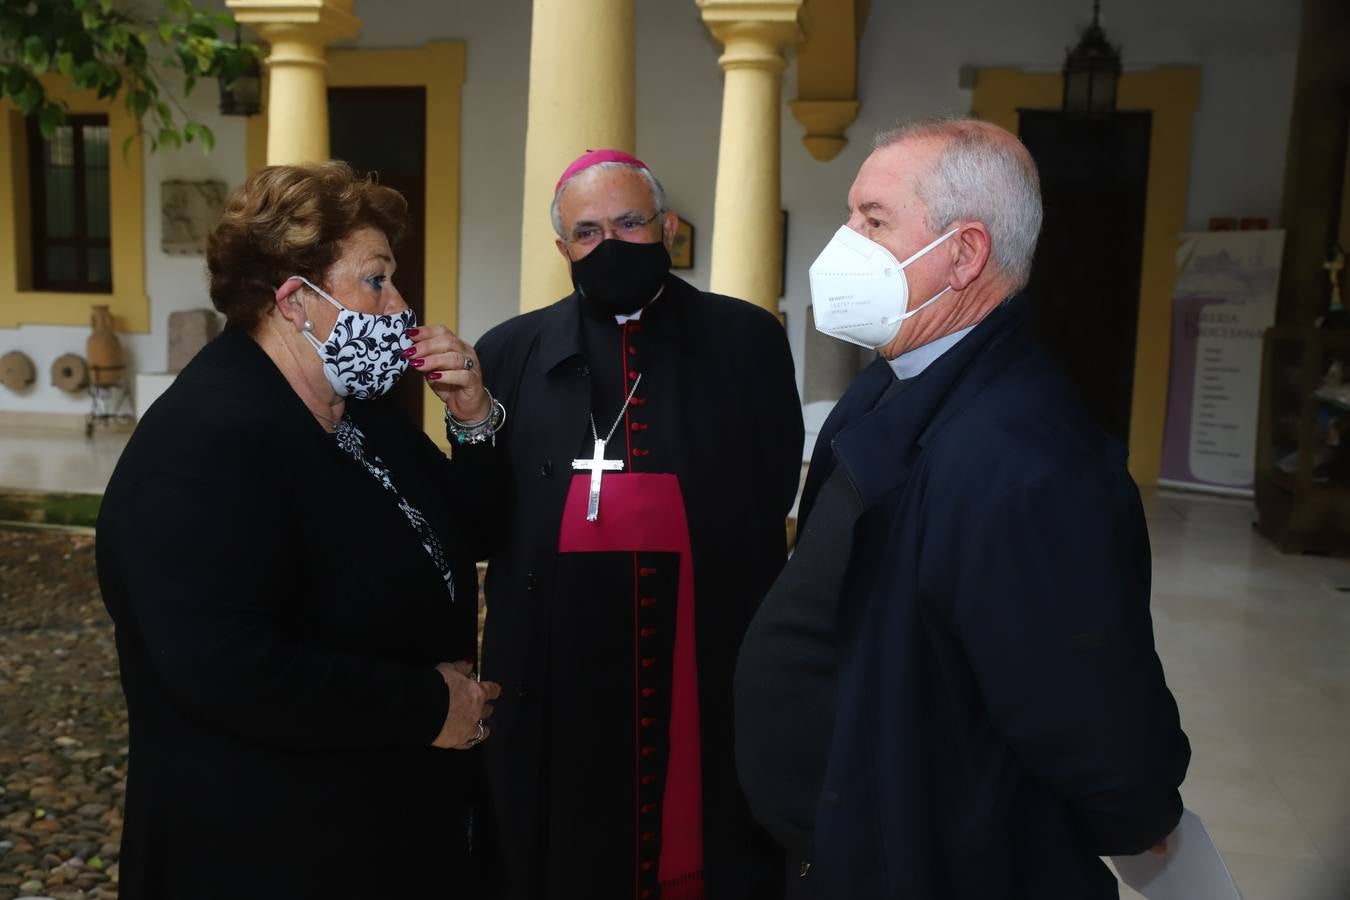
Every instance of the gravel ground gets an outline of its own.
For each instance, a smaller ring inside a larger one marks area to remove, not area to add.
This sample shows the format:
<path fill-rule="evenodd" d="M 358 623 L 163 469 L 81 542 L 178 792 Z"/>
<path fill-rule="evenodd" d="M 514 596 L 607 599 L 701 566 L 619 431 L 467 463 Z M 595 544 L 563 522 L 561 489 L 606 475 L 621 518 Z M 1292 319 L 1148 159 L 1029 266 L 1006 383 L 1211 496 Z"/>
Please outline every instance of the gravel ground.
<path fill-rule="evenodd" d="M 55 531 L 0 529 L 0 900 L 17 897 L 47 897 L 63 900 L 115 899 L 126 770 L 127 717 L 118 675 L 112 626 L 103 607 L 96 583 L 92 535 Z"/>
<path fill-rule="evenodd" d="M 0 528 L 0 899 L 39 897 L 61 900 L 116 900 L 127 756 L 127 718 L 112 629 L 96 583 L 93 534 L 67 531 Z"/>

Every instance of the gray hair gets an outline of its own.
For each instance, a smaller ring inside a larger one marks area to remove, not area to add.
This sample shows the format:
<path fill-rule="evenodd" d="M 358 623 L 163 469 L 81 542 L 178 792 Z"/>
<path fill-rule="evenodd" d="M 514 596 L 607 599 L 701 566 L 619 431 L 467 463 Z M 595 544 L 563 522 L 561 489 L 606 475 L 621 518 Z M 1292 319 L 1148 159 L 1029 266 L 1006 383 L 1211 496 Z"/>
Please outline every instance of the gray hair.
<path fill-rule="evenodd" d="M 578 172 L 561 185 L 556 192 L 551 204 L 550 214 L 553 227 L 559 238 L 565 238 L 560 211 L 560 201 L 563 193 L 574 179 L 583 172 L 598 169 L 602 170 L 620 168 L 625 168 L 637 171 L 648 185 L 657 213 L 666 211 L 666 194 L 658 179 L 647 169 L 624 162 L 614 161 L 599 162 Z"/>
<path fill-rule="evenodd" d="M 932 169 L 915 177 L 915 191 L 927 208 L 926 226 L 935 234 L 945 233 L 957 220 L 981 221 L 988 230 L 991 240 L 991 257 L 999 271 L 1012 278 L 1014 291 L 1027 284 L 1043 217 L 1038 171 L 1032 156 L 1016 137 L 993 125 L 970 118 L 953 117 L 917 120 L 877 134 L 873 148 L 878 150 L 909 139 L 931 139 L 944 144 Z"/>

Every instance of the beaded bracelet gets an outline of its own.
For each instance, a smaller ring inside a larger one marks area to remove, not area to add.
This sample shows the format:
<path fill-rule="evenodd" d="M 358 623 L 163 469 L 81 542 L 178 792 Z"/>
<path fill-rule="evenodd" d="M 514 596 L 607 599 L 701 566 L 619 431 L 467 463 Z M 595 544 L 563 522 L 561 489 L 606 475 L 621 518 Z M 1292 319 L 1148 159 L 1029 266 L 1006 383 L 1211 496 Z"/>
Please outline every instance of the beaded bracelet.
<path fill-rule="evenodd" d="M 445 415 L 447 436 L 452 442 L 459 445 L 484 443 L 490 439 L 495 447 L 495 435 L 506 422 L 506 411 L 504 406 L 488 392 L 491 403 L 490 412 L 484 419 L 475 423 L 464 423 L 455 418 L 447 407 Z"/>

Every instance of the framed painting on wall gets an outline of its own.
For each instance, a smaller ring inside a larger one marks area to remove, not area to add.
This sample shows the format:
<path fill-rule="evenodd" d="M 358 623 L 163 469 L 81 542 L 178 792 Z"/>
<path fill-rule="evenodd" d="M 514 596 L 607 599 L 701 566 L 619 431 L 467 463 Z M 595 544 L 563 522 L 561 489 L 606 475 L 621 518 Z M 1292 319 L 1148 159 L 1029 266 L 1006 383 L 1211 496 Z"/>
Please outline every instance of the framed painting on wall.
<path fill-rule="evenodd" d="M 694 231 L 691 223 L 679 218 L 676 232 L 671 250 L 672 269 L 693 269 Z"/>

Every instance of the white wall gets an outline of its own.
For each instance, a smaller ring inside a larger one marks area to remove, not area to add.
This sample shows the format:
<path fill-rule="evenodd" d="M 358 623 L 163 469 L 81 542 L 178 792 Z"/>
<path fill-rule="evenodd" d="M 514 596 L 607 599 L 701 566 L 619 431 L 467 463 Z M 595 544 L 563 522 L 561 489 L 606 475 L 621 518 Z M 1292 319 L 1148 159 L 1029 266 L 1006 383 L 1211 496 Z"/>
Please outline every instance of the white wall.
<path fill-rule="evenodd" d="M 221 180 L 232 187 L 240 183 L 244 175 L 244 120 L 220 117 L 216 111 L 219 96 L 214 83 L 202 83 L 183 103 L 193 116 L 213 129 L 217 141 L 214 153 L 205 156 L 198 145 L 155 153 L 145 152 L 144 187 L 146 231 L 145 244 L 146 281 L 151 313 L 149 334 L 120 334 L 132 370 L 146 372 L 163 371 L 167 365 L 167 322 L 171 311 L 211 307 L 206 288 L 204 256 L 170 256 L 161 251 L 160 184 L 167 180 Z M 89 326 L 26 325 L 16 329 L 0 329 L 0 354 L 17 349 L 31 356 L 39 372 L 36 384 L 21 395 L 0 387 L 0 411 L 83 414 L 89 411 L 90 400 L 86 393 L 68 394 L 52 386 L 49 371 L 53 360 L 67 352 L 84 356 Z M 97 302 L 97 295 L 91 295 L 90 304 Z"/>
<path fill-rule="evenodd" d="M 517 312 L 531 12 L 531 0 L 496 0 L 489 4 L 467 0 L 357 0 L 355 11 L 365 24 L 354 45 L 362 47 L 398 47 L 436 40 L 465 40 L 468 64 L 463 99 L 459 331 L 470 341 Z M 655 170 L 667 191 L 672 207 L 695 226 L 694 269 L 679 273 L 701 287 L 707 288 L 721 88 L 716 45 L 703 27 L 694 0 L 638 0 L 638 155 Z M 536 250 L 551 260 L 557 252 L 550 241 Z M 529 212 L 544 219 L 546 208 Z"/>
<path fill-rule="evenodd" d="M 459 289 L 459 330 L 471 341 L 518 310 L 521 220 L 531 6 L 530 0 L 492 0 L 489 4 L 472 0 L 356 0 L 354 12 L 364 23 L 355 45 L 369 48 L 415 46 L 438 40 L 461 40 L 466 43 L 467 71 L 462 100 L 460 284 Z M 556 254 L 551 244 L 539 250 Z"/>
<path fill-rule="evenodd" d="M 846 192 L 875 132 L 904 117 L 968 111 L 971 94 L 957 85 L 961 65 L 1057 70 L 1091 11 L 1087 0 L 1029 0 L 1000 4 L 969 0 L 922 3 L 874 0 L 860 55 L 861 118 L 850 128 L 850 145 L 830 163 L 810 158 L 785 102 L 795 96 L 795 71 L 785 76 L 782 139 L 784 208 L 789 211 L 787 291 L 783 304 L 800 371 L 809 296 L 805 270 L 843 218 Z M 1263 0 L 1115 0 L 1103 20 L 1111 39 L 1121 45 L 1127 69 L 1190 63 L 1203 67 L 1202 93 L 1195 121 L 1187 227 L 1203 228 L 1211 215 L 1265 216 L 1278 226 L 1297 43 L 1298 3 Z M 355 11 L 365 24 L 356 44 L 365 47 L 416 46 L 431 40 L 460 39 L 467 44 L 468 72 L 463 94 L 460 332 L 471 341 L 518 309 L 519 247 L 531 0 L 357 0 Z M 717 46 L 701 23 L 694 0 L 637 0 L 638 153 L 660 176 L 677 211 L 695 226 L 695 269 L 680 273 L 699 287 L 707 287 L 722 85 Z M 236 185 L 243 176 L 242 124 L 207 116 L 220 141 L 215 155 L 203 159 L 196 149 L 147 157 L 147 263 L 155 333 L 126 339 L 143 370 L 164 368 L 168 311 L 206 305 L 200 259 L 169 259 L 158 251 L 158 187 L 165 178 L 221 178 Z M 83 351 L 85 328 L 29 327 L 0 331 L 0 353 L 20 346 L 44 369 L 59 352 Z M 22 399 L 0 389 L 0 410 L 83 411 L 86 401 L 43 388 Z M 215 101 L 214 86 L 203 84 L 196 102 L 208 111 Z M 372 123 L 372 140 L 397 140 Z M 550 243 L 536 252 L 555 254 Z"/>
<path fill-rule="evenodd" d="M 1079 0 L 1028 0 L 997 4 L 975 0 L 917 3 L 882 0 L 872 3 L 860 53 L 860 119 L 849 129 L 850 143 L 838 157 L 824 164 L 813 161 L 800 142 L 801 128 L 785 113 L 783 135 L 784 206 L 790 211 L 788 295 L 784 303 L 800 377 L 809 290 L 805 275 L 812 259 L 842 221 L 848 186 L 868 151 L 872 135 L 904 118 L 969 112 L 971 92 L 958 87 L 960 66 L 1004 66 L 1056 72 L 1090 15 L 1090 4 Z M 1265 216 L 1278 228 L 1298 38 L 1298 3 L 1261 0 L 1132 0 L 1109 2 L 1102 21 L 1110 40 L 1121 46 L 1126 70 L 1172 64 L 1202 66 L 1201 100 L 1194 121 L 1187 228 L 1204 229 L 1211 215 Z M 795 83 L 791 72 L 785 97 L 792 98 Z"/>
<path fill-rule="evenodd" d="M 785 74 L 782 135 L 783 205 L 789 213 L 786 297 L 783 302 L 800 377 L 809 293 L 805 270 L 843 218 L 846 192 L 875 132 L 908 117 L 969 111 L 971 93 L 957 86 L 962 64 L 1056 70 L 1087 19 L 1088 4 L 1074 0 L 1026 0 L 1010 5 L 961 0 L 930 4 L 873 1 L 859 61 L 861 116 L 850 130 L 851 144 L 833 161 L 819 163 L 807 153 L 786 102 L 795 96 L 795 68 Z M 1102 20 L 1112 40 L 1121 44 L 1127 69 L 1193 63 L 1205 69 L 1195 123 L 1188 228 L 1203 228 L 1211 215 L 1265 216 L 1278 224 L 1297 44 L 1298 4 L 1247 0 L 1131 0 Z M 464 39 L 469 53 L 464 102 L 461 241 L 460 332 L 471 341 L 518 309 L 519 227 L 529 52 L 530 0 L 496 0 L 491 5 L 459 0 L 358 0 L 356 11 L 365 23 L 358 46 L 401 46 L 432 39 Z M 716 160 L 721 111 L 722 74 L 716 62 L 720 49 L 702 24 L 694 0 L 637 0 L 637 153 L 661 178 L 674 208 L 695 227 L 694 269 L 678 273 L 702 289 L 708 286 Z M 555 252 L 551 244 L 537 248 L 545 256 Z"/>

